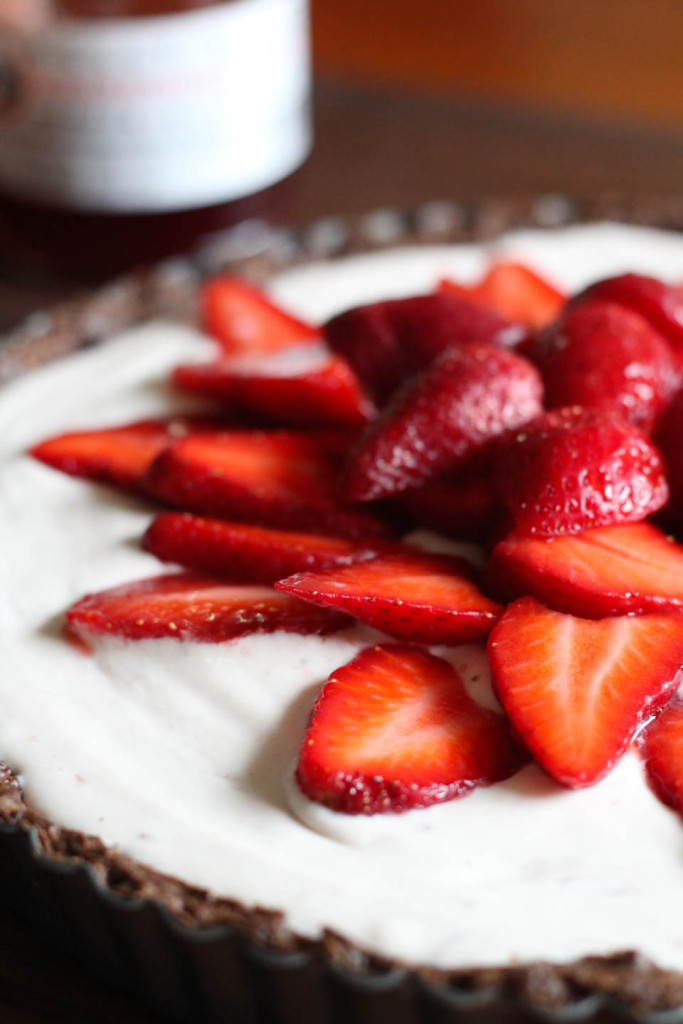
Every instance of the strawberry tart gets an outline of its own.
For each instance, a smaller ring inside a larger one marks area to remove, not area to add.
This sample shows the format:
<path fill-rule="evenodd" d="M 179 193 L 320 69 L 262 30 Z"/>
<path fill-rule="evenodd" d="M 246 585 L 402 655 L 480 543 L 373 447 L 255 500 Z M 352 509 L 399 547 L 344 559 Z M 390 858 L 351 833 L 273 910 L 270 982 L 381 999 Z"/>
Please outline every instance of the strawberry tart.
<path fill-rule="evenodd" d="M 611 223 L 512 231 L 490 244 L 408 246 L 298 266 L 258 285 L 224 274 L 202 283 L 199 327 L 155 319 L 7 383 L 0 399 L 0 635 L 2 652 L 0 742 L 0 853 L 36 915 L 49 904 L 71 943 L 120 977 L 133 970 L 158 1009 L 199 1019 L 429 1022 L 503 1018 L 512 1011 L 588 1020 L 614 1013 L 652 1021 L 683 1016 L 683 551 L 683 241 L 676 233 Z"/>

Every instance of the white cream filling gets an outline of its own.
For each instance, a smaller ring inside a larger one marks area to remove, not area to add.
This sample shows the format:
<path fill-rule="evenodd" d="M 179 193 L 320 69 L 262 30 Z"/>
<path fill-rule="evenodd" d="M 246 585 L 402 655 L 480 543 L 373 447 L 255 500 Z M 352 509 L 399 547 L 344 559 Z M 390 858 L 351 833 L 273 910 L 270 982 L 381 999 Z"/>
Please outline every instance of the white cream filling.
<path fill-rule="evenodd" d="M 34 373 L 4 389 L 0 402 L 0 659 L 0 756 L 22 775 L 28 799 L 57 822 L 95 834 L 162 871 L 251 905 L 283 909 L 292 928 L 310 937 L 329 927 L 377 953 L 446 967 L 512 963 L 540 958 L 558 961 L 636 947 L 663 965 L 683 969 L 683 824 L 648 791 L 638 759 L 630 753 L 607 779 L 590 790 L 562 791 L 531 765 L 512 780 L 433 809 L 361 820 L 332 813 L 291 792 L 291 770 L 315 694 L 327 675 L 373 638 L 361 629 L 322 638 L 282 634 L 247 637 L 219 646 L 162 641 L 101 643 L 94 658 L 80 655 L 59 637 L 60 616 L 81 594 L 165 569 L 136 545 L 154 510 L 145 504 L 52 471 L 22 455 L 29 444 L 62 430 L 123 422 L 177 408 L 163 381 L 173 364 L 207 358 L 207 343 L 187 328 L 154 324 L 130 332 L 109 344 Z M 298 269 L 274 281 L 274 294 L 301 315 L 321 319 L 351 303 L 422 291 L 446 274 L 472 279 L 488 258 L 482 247 L 400 251 Z M 548 233 L 522 232 L 494 248 L 527 260 L 569 290 L 605 274 L 632 269 L 683 280 L 683 239 L 650 231 L 603 225 Z M 464 647 L 449 653 L 483 701 L 491 701 L 479 651 Z"/>

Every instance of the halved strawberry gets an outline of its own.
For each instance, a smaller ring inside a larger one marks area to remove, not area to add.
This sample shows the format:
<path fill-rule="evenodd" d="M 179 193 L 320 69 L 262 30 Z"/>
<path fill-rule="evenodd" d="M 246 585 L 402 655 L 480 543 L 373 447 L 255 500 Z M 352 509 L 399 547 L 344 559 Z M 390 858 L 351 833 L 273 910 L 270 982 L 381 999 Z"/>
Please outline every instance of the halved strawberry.
<path fill-rule="evenodd" d="M 502 260 L 492 264 L 476 284 L 468 286 L 446 279 L 440 282 L 440 290 L 463 296 L 509 319 L 534 328 L 544 327 L 558 317 L 565 300 L 565 295 L 556 287 L 525 264 L 514 261 Z"/>
<path fill-rule="evenodd" d="M 365 649 L 354 661 L 333 673 L 316 701 L 300 754 L 296 775 L 301 790 L 311 799 L 344 813 L 368 815 L 427 807 L 465 794 L 477 786 L 488 785 L 512 776 L 524 763 L 525 754 L 512 738 L 505 717 L 477 704 L 467 693 L 458 672 L 446 661 L 416 648 L 388 645 Z"/>
<path fill-rule="evenodd" d="M 392 396 L 400 385 L 416 373 L 423 370 L 445 349 L 473 342 L 483 342 L 498 345 L 513 345 L 526 334 L 523 328 L 472 302 L 452 294 L 433 293 L 408 298 L 394 299 L 353 308 L 337 315 L 324 325 L 324 335 L 329 346 L 347 360 L 370 396 L 381 406 Z"/>
<path fill-rule="evenodd" d="M 193 434 L 217 430 L 220 425 L 218 421 L 191 417 L 173 417 L 168 419 L 148 419 L 116 427 L 67 433 L 44 440 L 29 450 L 32 456 L 50 466 L 67 474 L 117 486 L 126 490 L 145 492 L 144 480 L 147 470 L 155 457 L 175 441 Z"/>
<path fill-rule="evenodd" d="M 297 426 L 360 426 L 375 415 L 374 406 L 364 394 L 354 373 L 344 359 L 331 353 L 322 346 L 310 344 L 303 348 L 293 347 L 271 355 L 226 358 L 210 363 L 178 366 L 171 375 L 174 385 L 182 390 L 216 399 L 275 423 Z"/>
<path fill-rule="evenodd" d="M 237 581 L 273 583 L 280 579 L 302 571 L 323 569 L 336 565 L 345 565 L 375 557 L 383 547 L 383 542 L 373 539 L 353 541 L 342 538 L 273 530 L 268 528 L 202 517 L 187 513 L 169 512 L 155 517 L 143 539 L 143 547 L 163 561 L 176 563 L 197 572 Z"/>
<path fill-rule="evenodd" d="M 145 481 L 150 493 L 170 504 L 185 510 L 282 529 L 309 530 L 337 535 L 362 537 L 383 532 L 384 528 L 371 513 L 346 506 L 337 500 L 337 478 L 341 460 L 348 444 L 348 435 L 321 432 L 314 434 L 290 431 L 254 431 L 227 431 L 209 436 L 187 438 L 164 451 L 151 465 Z"/>
<path fill-rule="evenodd" d="M 576 536 L 545 539 L 512 534 L 496 545 L 486 572 L 488 583 L 498 596 L 509 598 L 530 594 L 560 611 L 592 617 L 671 610 L 683 607 L 683 548 L 649 523 L 598 528 Z"/>
<path fill-rule="evenodd" d="M 678 377 L 671 348 L 659 331 L 638 313 L 612 302 L 598 300 L 579 304 L 569 309 L 561 319 L 525 346 L 524 353 L 540 370 L 543 377 L 547 407 L 578 405 L 612 411 L 628 421 L 647 430 L 652 426 L 677 387 Z"/>
<path fill-rule="evenodd" d="M 271 301 L 260 289 L 242 279 L 228 276 L 217 276 L 207 281 L 201 289 L 201 322 L 204 330 L 216 340 L 227 353 L 269 353 L 294 345 L 321 340 L 318 329 L 290 314 Z"/>
<path fill-rule="evenodd" d="M 683 814 L 683 698 L 677 694 L 668 705 L 638 736 L 638 749 L 644 761 L 649 783 L 656 794 L 667 806 Z"/>
<path fill-rule="evenodd" d="M 83 638 L 99 635 L 113 635 L 133 639 L 172 637 L 180 640 L 215 643 L 256 632 L 266 633 L 282 630 L 304 634 L 326 632 L 342 628 L 350 622 L 345 616 L 311 606 L 287 595 L 279 594 L 269 586 L 240 586 L 190 574 L 180 573 L 159 576 L 129 583 L 83 597 L 66 612 L 67 628 Z"/>
<path fill-rule="evenodd" d="M 489 637 L 488 650 L 495 688 L 515 728 L 539 764 L 560 783 L 573 788 L 593 785 L 608 773 L 629 744 L 639 723 L 662 707 L 680 684 L 683 661 L 683 615 L 673 613 L 588 620 L 552 611 L 528 596 L 509 606 Z"/>
<path fill-rule="evenodd" d="M 668 340 L 675 352 L 681 355 L 683 351 L 683 297 L 677 289 L 653 277 L 635 273 L 627 273 L 593 283 L 570 300 L 572 306 L 595 300 L 613 302 L 639 313 Z"/>
<path fill-rule="evenodd" d="M 366 501 L 389 496 L 419 486 L 441 475 L 455 472 L 492 439 L 533 419 L 542 410 L 542 385 L 537 371 L 524 359 L 514 353 L 485 344 L 471 344 L 446 351 L 420 376 L 400 391 L 363 437 L 348 465 L 346 495 L 350 501 Z"/>
<path fill-rule="evenodd" d="M 494 483 L 514 519 L 516 532 L 545 537 L 558 536 L 612 524 L 641 521 L 665 504 L 668 494 L 662 457 L 641 431 L 612 414 L 577 407 L 549 411 L 502 440 L 497 449 L 493 470 Z"/>
<path fill-rule="evenodd" d="M 404 553 L 382 555 L 370 561 L 308 573 L 301 573 L 277 582 L 275 588 L 322 606 L 340 609 L 373 627 L 399 639 L 432 644 L 456 644 L 476 641 L 485 638 L 502 612 L 501 606 L 487 598 L 473 582 L 471 565 L 458 557 L 415 553 L 408 550 Z"/>

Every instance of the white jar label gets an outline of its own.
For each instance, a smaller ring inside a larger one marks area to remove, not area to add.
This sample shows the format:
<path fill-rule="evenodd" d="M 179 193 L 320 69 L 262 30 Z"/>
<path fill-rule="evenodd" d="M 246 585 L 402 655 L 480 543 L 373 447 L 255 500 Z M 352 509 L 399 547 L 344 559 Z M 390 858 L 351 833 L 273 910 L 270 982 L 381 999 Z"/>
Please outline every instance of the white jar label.
<path fill-rule="evenodd" d="M 0 186 L 19 197 L 85 210 L 124 213 L 173 211 L 217 204 L 248 195 L 282 179 L 302 162 L 310 147 L 309 100 L 310 85 L 307 0 L 236 0 L 188 13 L 146 18 L 83 22 L 65 21 L 23 40 L 19 77 L 10 86 L 5 76 L 5 102 L 0 112 Z M 5 37 L 9 59 L 17 62 L 17 37 Z"/>

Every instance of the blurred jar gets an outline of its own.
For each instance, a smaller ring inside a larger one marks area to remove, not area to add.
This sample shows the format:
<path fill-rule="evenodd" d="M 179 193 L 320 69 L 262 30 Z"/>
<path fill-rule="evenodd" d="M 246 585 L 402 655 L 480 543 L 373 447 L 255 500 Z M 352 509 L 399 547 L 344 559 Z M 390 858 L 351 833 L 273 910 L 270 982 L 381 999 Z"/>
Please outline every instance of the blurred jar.
<path fill-rule="evenodd" d="M 286 217 L 289 179 L 310 148 L 308 0 L 0 0 L 0 224 L 2 250 L 14 252 L 19 262 L 90 280 L 190 249 L 213 238 L 247 238 L 244 222 L 273 223 Z"/>

